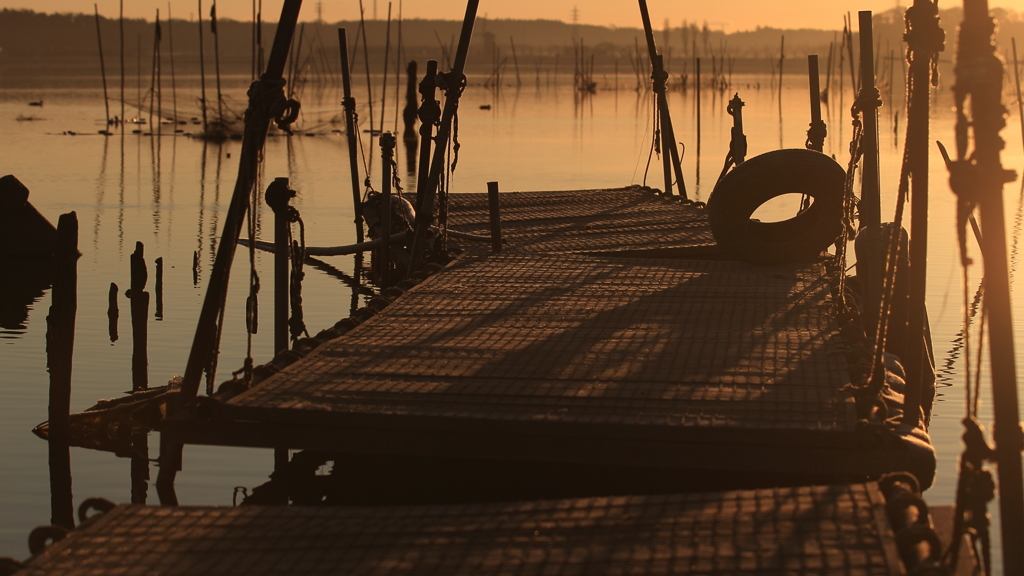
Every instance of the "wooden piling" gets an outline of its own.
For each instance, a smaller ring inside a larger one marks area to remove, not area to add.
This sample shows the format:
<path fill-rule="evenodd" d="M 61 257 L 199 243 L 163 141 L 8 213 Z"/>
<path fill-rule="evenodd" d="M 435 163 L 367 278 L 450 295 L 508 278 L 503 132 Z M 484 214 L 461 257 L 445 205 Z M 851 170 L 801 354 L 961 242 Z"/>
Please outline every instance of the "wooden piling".
<path fill-rule="evenodd" d="M 156 302 L 155 307 L 155 319 L 159 321 L 163 321 L 163 280 L 164 262 L 162 257 L 158 257 L 155 261 L 155 270 L 156 274 L 155 283 L 155 298 Z"/>
<path fill-rule="evenodd" d="M 859 97 L 864 129 L 861 144 L 863 156 L 862 181 L 863 185 L 860 203 L 860 228 L 871 226 L 877 227 L 881 222 L 879 162 L 878 139 L 878 120 L 877 105 L 879 98 L 875 84 L 873 50 L 872 11 L 859 11 L 859 20 L 861 89 Z"/>
<path fill-rule="evenodd" d="M 108 129 L 111 123 L 111 119 L 109 109 L 109 100 L 105 68 L 105 63 L 103 53 L 102 40 L 100 28 L 100 22 L 98 12 L 98 5 L 94 3 L 94 10 L 101 69 L 101 73 L 103 85 L 104 93 L 105 115 L 106 114 L 105 126 L 103 132 L 109 134 Z"/>
<path fill-rule="evenodd" d="M 118 341 L 118 321 L 119 317 L 118 296 L 118 287 L 116 283 L 111 282 L 108 293 L 108 308 L 107 312 L 108 320 L 108 333 L 111 343 Z"/>
<path fill-rule="evenodd" d="M 417 139 L 416 125 L 418 104 L 417 101 L 417 65 L 416 61 L 410 61 L 407 65 L 406 72 L 407 76 L 406 99 L 406 104 L 403 110 L 403 118 L 404 124 L 403 141 L 415 143 Z M 412 155 L 413 160 L 416 155 Z"/>
<path fill-rule="evenodd" d="M 194 250 L 193 254 L 192 269 L 193 283 L 194 287 L 198 285 L 199 275 L 199 252 Z"/>
<path fill-rule="evenodd" d="M 171 7 L 170 2 L 168 2 L 168 11 L 167 26 L 169 42 L 169 50 L 171 70 L 172 92 L 172 112 L 175 128 L 178 124 L 176 92 L 176 77 L 174 59 L 173 33 Z M 160 298 L 158 290 L 158 303 Z"/>
<path fill-rule="evenodd" d="M 386 110 L 387 86 L 389 57 L 390 51 L 391 7 L 393 3 L 389 2 L 385 36 L 385 45 L 384 64 L 381 96 L 382 100 L 381 107 L 380 126 L 379 130 L 382 135 L 384 132 L 384 125 Z M 382 172 L 388 166 L 382 166 Z"/>
<path fill-rule="evenodd" d="M 926 308 L 929 204 L 929 178 L 931 62 L 943 48 L 941 40 L 937 45 L 924 42 L 922 38 L 942 37 L 942 29 L 938 27 L 938 8 L 929 0 L 915 0 L 914 7 L 907 11 L 907 38 L 915 37 L 915 43 L 908 46 L 912 58 L 908 84 L 913 87 L 908 108 L 906 152 L 911 184 L 911 230 L 908 253 L 910 262 L 907 325 L 894 327 L 898 336 L 903 329 L 907 350 L 903 422 L 912 426 L 928 421 L 934 391 L 926 391 L 924 387 L 933 385 L 931 378 L 933 369 L 926 350 L 927 326 Z M 891 69 L 895 61 L 890 59 Z"/>
<path fill-rule="evenodd" d="M 492 245 L 492 253 L 501 253 L 502 247 L 500 212 L 500 206 L 498 182 L 487 182 L 488 194 L 489 214 Z"/>
<path fill-rule="evenodd" d="M 133 335 L 132 370 L 133 391 L 148 389 L 148 324 L 149 294 L 145 289 L 148 279 L 148 272 L 144 257 L 144 246 L 142 242 L 136 242 L 135 252 L 130 256 L 131 281 L 128 296 L 131 301 L 131 319 Z"/>
<path fill-rule="evenodd" d="M 417 178 L 416 201 L 416 212 L 420 213 L 422 206 L 422 201 L 429 178 L 430 160 L 431 156 L 434 124 L 440 118 L 440 108 L 436 98 L 436 79 L 438 64 L 437 60 L 428 60 L 426 73 L 419 86 L 419 92 L 421 96 L 421 106 L 419 112 L 420 125 L 419 162 Z"/>
<path fill-rule="evenodd" d="M 48 369 L 50 374 L 48 415 L 49 419 L 49 461 L 51 488 L 51 523 L 69 529 L 74 529 L 74 517 L 68 434 L 77 299 L 78 220 L 75 211 L 59 216 L 54 254 L 51 305 L 47 319 L 46 341 Z"/>
<path fill-rule="evenodd" d="M 391 286 L 392 274 L 391 235 L 392 231 L 391 220 L 391 195 L 392 177 L 391 168 L 394 161 L 394 155 L 396 142 L 393 132 L 381 133 L 380 140 L 382 163 L 382 184 L 380 214 L 382 244 L 380 250 L 379 266 L 380 270 L 381 286 L 386 287 Z"/>
<path fill-rule="evenodd" d="M 295 192 L 289 189 L 289 178 L 277 178 L 266 188 L 265 201 L 272 209 L 275 215 L 274 224 L 274 354 L 287 350 L 289 346 L 289 328 L 288 324 L 289 310 L 289 238 L 290 234 L 289 205 L 290 199 L 295 197 Z"/>
<path fill-rule="evenodd" d="M 224 123 L 223 102 L 221 86 L 221 79 L 219 63 L 219 35 L 217 31 L 216 0 L 212 3 L 210 16 L 211 20 L 211 29 L 214 39 L 215 73 L 216 77 L 217 99 L 217 105 L 218 113 L 217 122 Z"/>
<path fill-rule="evenodd" d="M 123 9 L 124 1 L 120 0 L 119 31 L 120 29 L 120 66 L 121 70 L 120 87 L 120 98 L 121 104 L 120 123 L 123 135 L 125 124 L 125 87 L 126 77 L 124 39 L 124 13 Z"/>
<path fill-rule="evenodd" d="M 821 116 L 821 96 L 819 80 L 819 72 L 818 59 L 817 55 L 808 55 L 808 66 L 811 120 L 810 127 L 808 131 L 807 147 L 822 153 L 825 135 L 825 126 Z"/>

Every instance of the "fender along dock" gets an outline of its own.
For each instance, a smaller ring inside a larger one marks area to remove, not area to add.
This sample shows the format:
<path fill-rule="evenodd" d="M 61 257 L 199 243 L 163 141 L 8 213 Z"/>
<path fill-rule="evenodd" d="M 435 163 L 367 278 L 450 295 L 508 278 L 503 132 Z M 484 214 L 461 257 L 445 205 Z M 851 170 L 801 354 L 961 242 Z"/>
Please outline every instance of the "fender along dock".
<path fill-rule="evenodd" d="M 911 470 L 926 487 L 934 474 L 934 454 L 927 442 L 909 439 L 913 434 L 860 420 L 849 387 L 848 347 L 835 323 L 830 284 L 822 264 L 757 266 L 729 260 L 714 247 L 703 209 L 632 188 L 617 190 L 502 194 L 502 229 L 509 246 L 498 255 L 473 249 L 396 299 L 381 312 L 254 387 L 226 401 L 207 400 L 200 415 L 179 414 L 160 425 L 164 442 L 301 449 L 331 453 L 340 473 L 339 502 L 415 503 L 596 496 L 857 482 L 893 471 Z M 486 195 L 452 195 L 452 229 L 478 233 L 487 228 Z"/>

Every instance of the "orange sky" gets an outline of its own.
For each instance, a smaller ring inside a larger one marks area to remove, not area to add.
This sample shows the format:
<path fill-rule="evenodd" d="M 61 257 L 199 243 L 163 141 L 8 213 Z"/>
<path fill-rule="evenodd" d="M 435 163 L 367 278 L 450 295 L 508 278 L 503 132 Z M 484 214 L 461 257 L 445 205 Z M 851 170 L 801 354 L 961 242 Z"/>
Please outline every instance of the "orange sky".
<path fill-rule="evenodd" d="M 833 29 L 842 27 L 842 13 L 863 10 L 883 11 L 896 5 L 895 0 L 790 0 L 783 2 L 764 0 L 647 0 L 654 28 L 661 29 L 667 17 L 672 26 L 679 26 L 684 19 L 700 24 L 706 21 L 711 28 L 729 31 L 747 30 L 762 26 L 793 28 L 807 27 Z M 639 9 L 636 0 L 481 0 L 479 15 L 494 18 L 536 18 L 572 21 L 574 8 L 578 9 L 579 23 L 631 27 L 640 27 Z M 165 18 L 169 3 L 175 18 L 194 18 L 198 8 L 197 0 L 124 0 L 125 16 L 152 19 L 157 8 Z M 403 17 L 408 18 L 436 18 L 462 20 L 466 3 L 462 0 L 402 0 Z M 359 0 L 304 0 L 302 20 L 316 19 L 318 3 L 322 9 L 323 18 L 328 21 L 358 18 Z M 46 12 L 92 12 L 94 1 L 72 0 L 0 0 L 0 8 L 20 8 Z M 251 20 L 252 0 L 218 0 L 219 16 L 245 20 Z M 372 18 L 375 4 L 378 18 L 387 18 L 388 0 L 363 0 L 367 18 Z M 277 21 L 283 0 L 262 0 L 265 20 Z M 103 16 L 117 17 L 119 0 L 94 0 Z M 1004 0 L 999 4 L 1017 8 L 1024 9 L 1024 0 Z M 399 0 L 392 0 L 393 15 L 397 18 Z M 211 0 L 203 0 L 204 12 L 208 14 Z"/>

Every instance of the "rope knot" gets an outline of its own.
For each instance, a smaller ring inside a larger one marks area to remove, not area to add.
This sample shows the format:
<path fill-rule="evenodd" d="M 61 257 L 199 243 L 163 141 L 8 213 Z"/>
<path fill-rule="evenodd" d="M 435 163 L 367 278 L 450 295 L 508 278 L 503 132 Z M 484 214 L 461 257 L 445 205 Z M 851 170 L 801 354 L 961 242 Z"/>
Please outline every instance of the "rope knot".
<path fill-rule="evenodd" d="M 881 107 L 882 103 L 880 93 L 877 87 L 862 88 L 853 104 L 854 115 L 858 112 L 864 112 Z"/>
<path fill-rule="evenodd" d="M 827 134 L 827 128 L 825 123 L 820 120 L 810 122 L 807 134 L 807 139 L 805 144 L 807 148 L 819 151 L 823 150 L 823 144 Z"/>
<path fill-rule="evenodd" d="M 939 14 L 937 4 L 930 2 L 924 2 L 914 4 L 906 10 L 905 17 L 906 31 L 903 38 L 908 45 L 910 51 L 916 53 L 935 53 L 944 51 L 945 32 L 939 24 Z"/>
<path fill-rule="evenodd" d="M 356 106 L 356 102 L 354 97 L 348 96 L 350 97 L 344 97 L 342 101 L 343 108 L 347 111 L 351 112 L 355 110 Z"/>
<path fill-rule="evenodd" d="M 434 99 L 430 99 L 428 100 L 424 100 L 418 110 L 418 117 L 422 124 L 430 126 L 437 125 L 440 123 L 441 113 L 440 103 Z"/>
<path fill-rule="evenodd" d="M 445 74 L 437 74 L 437 87 L 445 91 L 447 99 L 452 97 L 459 98 L 467 87 L 467 77 L 463 74 L 457 74 L 453 71 Z"/>
<path fill-rule="evenodd" d="M 668 81 L 670 76 L 666 70 L 661 70 L 656 72 L 653 72 L 651 77 L 653 81 L 654 87 L 655 92 L 659 92 L 665 90 Z"/>

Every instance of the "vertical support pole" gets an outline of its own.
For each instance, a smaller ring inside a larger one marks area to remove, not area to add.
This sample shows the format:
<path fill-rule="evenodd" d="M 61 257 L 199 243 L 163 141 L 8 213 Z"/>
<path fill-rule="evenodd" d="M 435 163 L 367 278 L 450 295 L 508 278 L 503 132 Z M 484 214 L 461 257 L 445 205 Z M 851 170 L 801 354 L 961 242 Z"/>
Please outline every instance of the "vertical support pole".
<path fill-rule="evenodd" d="M 808 55 L 808 66 L 810 101 L 811 121 L 808 132 L 807 145 L 808 148 L 822 153 L 825 135 L 825 126 L 821 116 L 821 107 L 820 92 L 818 59 L 817 55 Z"/>
<path fill-rule="evenodd" d="M 380 270 L 381 286 L 386 287 L 391 286 L 392 271 L 391 235 L 392 231 L 391 220 L 391 191 L 392 168 L 396 143 L 395 136 L 392 132 L 383 132 L 380 137 L 379 143 L 381 148 L 382 166 L 382 186 L 380 211 L 381 231 L 381 243 L 379 264 Z"/>
<path fill-rule="evenodd" d="M 911 180 L 911 233 L 909 241 L 909 286 L 910 296 L 906 332 L 907 352 L 906 367 L 907 382 L 904 401 L 903 424 L 917 426 L 923 417 L 927 421 L 934 392 L 926 393 L 924 386 L 934 384 L 925 380 L 932 370 L 926 354 L 926 306 L 929 188 L 928 170 L 930 142 L 929 132 L 931 72 L 931 61 L 943 48 L 944 33 L 938 26 L 938 7 L 930 0 L 915 0 L 913 7 L 907 10 L 907 32 L 904 38 L 914 38 L 914 43 L 907 43 L 911 58 L 908 83 L 913 89 L 908 107 L 907 128 L 907 157 Z M 940 39 L 937 44 L 924 42 L 925 37 Z"/>
<path fill-rule="evenodd" d="M 74 529 L 74 517 L 68 437 L 72 372 L 77 301 L 78 222 L 75 211 L 59 217 L 54 255 L 54 271 L 51 295 L 52 302 L 47 319 L 47 354 L 50 377 L 49 390 L 49 461 L 51 488 L 51 524 Z"/>
<path fill-rule="evenodd" d="M 500 253 L 502 249 L 499 191 L 498 182 L 487 182 L 488 192 L 490 225 L 492 244 L 492 253 Z"/>
<path fill-rule="evenodd" d="M 289 178 L 277 178 L 268 186 L 265 196 L 266 201 L 275 214 L 274 225 L 274 354 L 289 350 L 289 328 L 288 324 L 289 310 L 289 235 L 290 221 L 289 217 L 290 199 L 295 197 L 295 192 L 289 189 Z"/>
<path fill-rule="evenodd" d="M 859 202 L 860 230 L 879 230 L 880 246 L 885 244 L 885 235 L 881 233 L 880 186 L 877 109 L 879 97 L 874 78 L 873 55 L 872 12 L 860 11 L 859 17 L 860 59 L 860 89 L 855 106 L 859 107 L 862 116 L 863 130 L 861 146 L 863 152 L 861 197 Z M 871 332 L 870 336 L 874 337 L 878 322 L 883 278 L 884 258 L 878 262 L 866 262 L 863 267 L 857 266 L 862 279 L 865 303 L 864 314 L 865 325 Z"/>
<path fill-rule="evenodd" d="M 665 158 L 666 180 L 665 194 L 672 195 L 671 172 L 675 171 L 680 197 L 687 198 L 681 164 L 667 101 L 666 86 L 668 75 L 664 69 L 662 57 L 658 54 L 646 0 L 638 0 L 646 38 L 650 60 L 652 64 L 652 77 L 658 104 L 658 111 L 661 122 L 663 148 L 662 152 Z"/>
<path fill-rule="evenodd" d="M 94 10 L 98 44 L 101 67 L 101 72 L 104 91 L 104 98 L 106 118 L 105 126 L 101 134 L 110 135 L 109 131 L 109 127 L 111 123 L 111 119 L 109 109 L 109 101 L 105 69 L 105 63 L 103 54 L 101 33 L 100 28 L 100 24 L 98 12 L 98 5 L 94 2 Z"/>
<path fill-rule="evenodd" d="M 259 82 L 252 87 L 241 148 L 238 175 L 224 222 L 224 229 L 214 263 L 178 396 L 167 408 L 170 414 L 191 403 L 197 396 L 203 370 L 208 364 L 216 340 L 217 322 L 226 289 L 238 239 L 244 222 L 249 196 L 257 178 L 259 155 L 263 149 L 271 118 L 264 99 L 269 99 L 273 96 L 284 98 L 279 85 L 301 6 L 302 0 L 284 0 L 280 18 L 266 71 Z M 161 433 L 160 471 L 156 483 L 162 504 L 176 505 L 177 501 L 173 486 L 176 473 L 181 468 L 182 443 Z"/>
<path fill-rule="evenodd" d="M 873 49 L 872 11 L 859 11 L 859 25 L 861 76 L 861 88 L 859 96 L 864 128 L 862 140 L 863 158 L 862 180 L 863 184 L 860 205 L 860 227 L 878 227 L 881 222 L 877 103 L 879 99 L 875 85 Z"/>
<path fill-rule="evenodd" d="M 697 185 L 699 189 L 699 161 L 701 150 L 701 58 L 697 57 L 695 61 L 695 96 L 696 118 L 696 149 L 698 177 Z"/>
<path fill-rule="evenodd" d="M 978 200 L 981 217 L 985 288 L 989 322 L 988 335 L 994 421 L 993 432 L 997 470 L 1004 574 L 1024 574 L 1024 503 L 1024 479 L 1021 462 L 1024 437 L 1021 429 L 1015 360 L 1014 329 L 1007 259 L 1003 197 L 1003 184 L 1016 180 L 1016 174 L 1002 168 L 1000 155 L 1005 143 L 999 133 L 1005 125 L 1005 108 L 1001 102 L 1003 83 L 1003 63 L 996 55 L 992 41 L 995 25 L 986 0 L 964 0 L 964 16 L 960 29 L 959 50 L 956 64 L 957 84 L 954 89 L 958 99 L 970 96 L 970 125 L 973 129 L 974 149 L 968 157 L 966 150 L 966 130 L 957 129 L 958 161 L 953 163 L 950 182 L 955 191 L 967 193 Z M 971 189 L 962 189 L 965 179 Z"/>
<path fill-rule="evenodd" d="M 342 103 L 345 111 L 346 131 L 349 153 L 349 163 L 352 186 L 353 204 L 357 242 L 363 242 L 364 238 L 360 188 L 357 143 L 358 134 L 355 123 L 356 103 L 351 94 L 351 79 L 347 46 L 346 32 L 345 28 L 338 28 L 344 99 Z"/>
<path fill-rule="evenodd" d="M 446 77 L 447 81 L 445 101 L 437 134 L 437 141 L 439 145 L 434 148 L 423 199 L 421 211 L 417 215 L 416 228 L 410 261 L 410 274 L 419 269 L 424 257 L 427 234 L 432 223 L 436 195 L 438 190 L 441 172 L 444 168 L 446 143 L 451 132 L 452 122 L 458 107 L 465 80 L 464 71 L 476 16 L 480 0 L 468 0 L 458 46 L 451 71 Z"/>
<path fill-rule="evenodd" d="M 421 96 L 421 104 L 418 112 L 420 121 L 419 136 L 420 134 L 419 164 L 417 176 L 416 203 L 417 214 L 421 212 L 422 201 L 429 178 L 431 151 L 431 144 L 433 140 L 433 127 L 440 117 L 440 107 L 436 97 L 436 79 L 438 64 L 437 60 L 428 60 L 426 73 L 419 86 L 419 92 Z"/>
<path fill-rule="evenodd" d="M 1011 39 L 1012 43 L 1014 76 L 1019 115 L 1021 127 L 1022 143 L 1024 143 L 1024 99 L 1022 99 L 1021 85 L 1019 75 L 1019 68 L 1016 43 L 1015 37 Z"/>
<path fill-rule="evenodd" d="M 108 293 L 108 309 L 107 313 L 108 319 L 108 335 L 112 343 L 118 341 L 118 327 L 119 311 L 117 299 L 118 299 L 118 287 L 113 281 L 110 285 Z"/>
<path fill-rule="evenodd" d="M 131 302 L 131 317 L 133 336 L 132 373 L 133 391 L 144 390 L 148 388 L 148 321 L 149 293 L 145 291 L 148 278 L 148 273 L 144 258 L 144 247 L 142 242 L 137 242 L 135 252 L 130 256 L 131 274 L 131 281 L 130 288 L 127 294 Z"/>
<path fill-rule="evenodd" d="M 155 319 L 159 321 L 163 320 L 163 257 L 159 257 L 155 259 L 156 278 L 155 283 L 155 298 L 156 302 L 155 307 Z"/>

